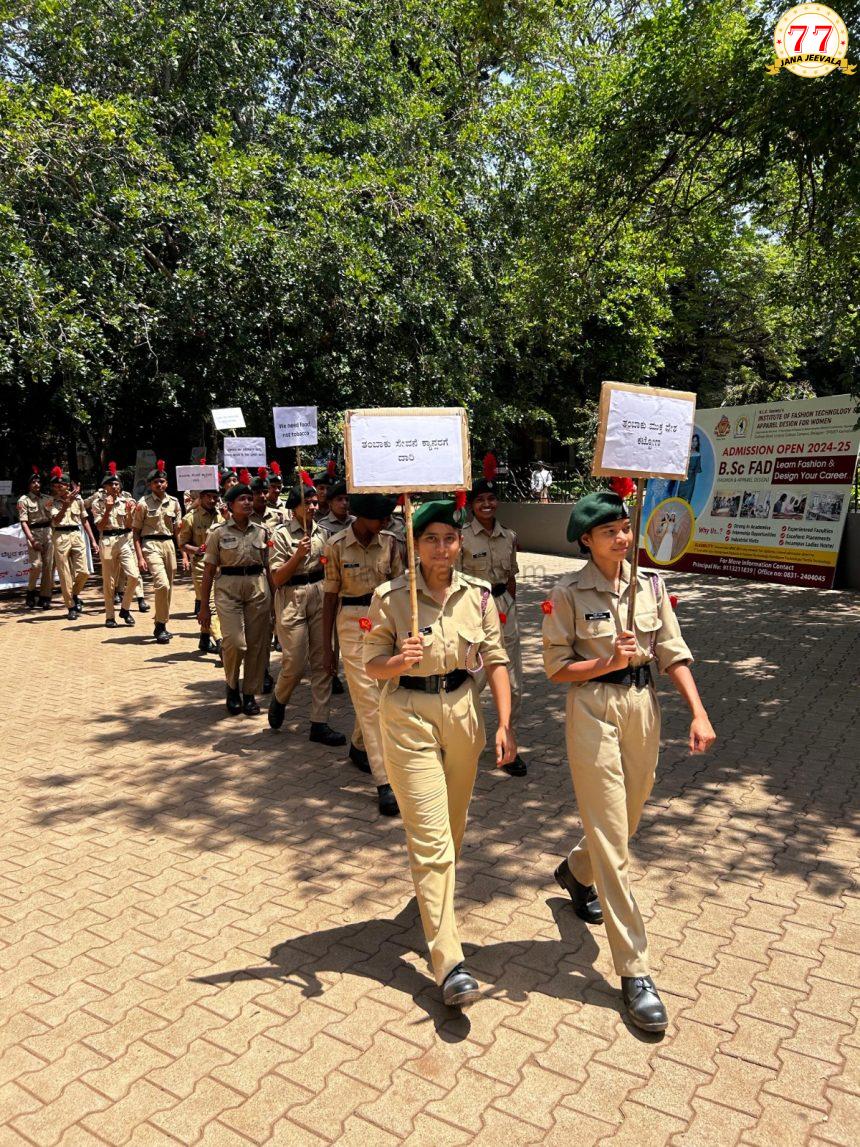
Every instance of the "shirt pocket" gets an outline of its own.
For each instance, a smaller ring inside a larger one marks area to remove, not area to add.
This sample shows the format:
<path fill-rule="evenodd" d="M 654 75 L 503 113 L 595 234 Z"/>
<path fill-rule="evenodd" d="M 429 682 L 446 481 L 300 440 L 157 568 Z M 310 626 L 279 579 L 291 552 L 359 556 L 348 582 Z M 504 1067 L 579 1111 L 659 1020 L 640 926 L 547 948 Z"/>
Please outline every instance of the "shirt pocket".
<path fill-rule="evenodd" d="M 611 614 L 607 616 L 592 616 L 586 613 L 582 615 L 577 614 L 575 624 L 577 638 L 582 640 L 601 641 L 606 640 L 613 641 L 617 631 L 615 621 Z"/>
<path fill-rule="evenodd" d="M 463 668 L 471 672 L 477 672 L 482 668 L 481 647 L 484 637 L 483 629 L 465 623 L 458 628 L 458 667 Z"/>
<path fill-rule="evenodd" d="M 220 538 L 218 544 L 221 549 L 228 550 L 233 550 L 238 548 L 239 544 L 239 538 L 227 536 Z"/>
<path fill-rule="evenodd" d="M 637 609 L 635 617 L 635 625 L 638 643 L 642 649 L 653 656 L 654 648 L 662 622 L 656 609 L 654 607 L 641 610 Z"/>
<path fill-rule="evenodd" d="M 491 567 L 491 555 L 488 549 L 480 552 L 469 555 L 464 555 L 463 565 L 466 572 L 486 580 L 486 576 L 489 572 Z"/>

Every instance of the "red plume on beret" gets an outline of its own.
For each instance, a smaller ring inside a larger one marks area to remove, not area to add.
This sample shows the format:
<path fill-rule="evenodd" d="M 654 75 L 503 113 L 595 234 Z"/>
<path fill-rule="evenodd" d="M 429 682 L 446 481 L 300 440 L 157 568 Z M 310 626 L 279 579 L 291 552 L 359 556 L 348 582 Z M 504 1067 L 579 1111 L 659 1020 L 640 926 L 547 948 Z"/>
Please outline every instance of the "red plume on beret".
<path fill-rule="evenodd" d="M 301 469 L 299 474 L 300 480 L 305 486 L 313 488 L 313 482 L 310 476 L 306 470 Z"/>
<path fill-rule="evenodd" d="M 265 480 L 268 476 L 268 469 L 264 466 L 259 466 L 257 470 L 258 477 Z"/>
<path fill-rule="evenodd" d="M 110 461 L 108 464 L 108 472 L 113 475 L 116 475 L 117 471 L 117 465 L 115 461 Z"/>
<path fill-rule="evenodd" d="M 200 466 L 206 465 L 206 459 L 205 457 L 201 457 L 199 461 Z"/>
<path fill-rule="evenodd" d="M 498 468 L 497 460 L 495 456 L 492 452 L 488 452 L 484 457 L 483 462 L 483 475 L 486 480 L 491 481 L 495 479 L 497 474 Z"/>
<path fill-rule="evenodd" d="M 401 494 L 397 499 L 396 504 L 398 506 L 404 506 L 405 502 L 405 494 Z"/>
<path fill-rule="evenodd" d="M 157 470 L 161 471 L 165 471 L 165 464 L 164 460 L 157 460 L 156 466 Z"/>
<path fill-rule="evenodd" d="M 276 461 L 271 461 L 269 464 L 269 470 L 272 475 L 280 477 L 281 475 L 281 469 L 279 463 Z"/>
<path fill-rule="evenodd" d="M 336 472 L 336 463 L 334 459 L 329 459 L 326 468 L 327 474 L 331 477 L 335 476 Z"/>
<path fill-rule="evenodd" d="M 50 475 L 52 479 L 56 479 L 62 477 L 62 469 L 58 466 L 54 466 L 51 471 Z"/>
<path fill-rule="evenodd" d="M 34 475 L 38 475 L 40 472 L 39 466 L 36 464 L 32 464 L 31 467 Z"/>
<path fill-rule="evenodd" d="M 636 489 L 636 483 L 628 477 L 621 477 L 617 476 L 610 479 L 610 489 L 622 499 L 629 497 Z"/>
<path fill-rule="evenodd" d="M 467 500 L 467 492 L 464 490 L 455 492 L 455 510 L 461 510 L 466 506 Z"/>
<path fill-rule="evenodd" d="M 250 474 L 248 470 L 243 468 L 239 473 L 238 477 L 241 484 L 248 485 L 250 484 Z"/>

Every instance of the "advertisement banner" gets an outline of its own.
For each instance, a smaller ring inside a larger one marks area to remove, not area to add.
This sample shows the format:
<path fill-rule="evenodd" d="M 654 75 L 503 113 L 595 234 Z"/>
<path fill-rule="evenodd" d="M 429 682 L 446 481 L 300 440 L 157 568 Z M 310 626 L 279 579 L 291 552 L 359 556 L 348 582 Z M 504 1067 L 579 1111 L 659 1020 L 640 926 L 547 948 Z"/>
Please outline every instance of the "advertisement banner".
<path fill-rule="evenodd" d="M 856 399 L 843 395 L 821 399 L 697 410 L 688 473 L 685 480 L 651 479 L 646 486 L 640 538 L 640 562 L 649 566 L 824 589 L 832 587 L 840 543 L 851 497 L 860 441 Z"/>
<path fill-rule="evenodd" d="M 27 587 L 30 572 L 29 549 L 21 525 L 14 525 L 0 530 L 0 589 Z M 92 574 L 94 572 L 93 557 L 88 537 L 81 531 L 84 537 L 87 571 Z M 58 574 L 55 567 L 53 580 L 56 586 L 59 582 Z"/>

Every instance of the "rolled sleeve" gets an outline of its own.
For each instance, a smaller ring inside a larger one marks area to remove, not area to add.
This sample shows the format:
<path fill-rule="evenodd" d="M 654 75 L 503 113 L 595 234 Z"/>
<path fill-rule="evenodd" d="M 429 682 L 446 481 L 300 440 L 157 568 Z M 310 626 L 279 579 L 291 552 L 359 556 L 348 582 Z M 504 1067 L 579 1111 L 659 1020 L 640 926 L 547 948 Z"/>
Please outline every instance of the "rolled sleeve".
<path fill-rule="evenodd" d="M 376 591 L 373 596 L 368 612 L 372 628 L 363 635 L 363 662 L 365 666 L 375 658 L 382 656 L 390 657 L 396 653 L 397 639 L 396 626 L 388 601 Z"/>
<path fill-rule="evenodd" d="M 290 560 L 293 551 L 290 542 L 289 531 L 285 528 L 279 528 L 275 531 L 269 565 L 271 572 L 274 572 L 284 565 Z"/>
<path fill-rule="evenodd" d="M 214 533 L 210 530 L 205 540 L 205 548 L 204 564 L 215 566 L 220 565 L 220 548 L 218 535 Z"/>
<path fill-rule="evenodd" d="M 575 632 L 575 617 L 572 597 L 562 587 L 555 587 L 550 596 L 552 610 L 544 615 L 542 629 L 544 669 L 550 680 L 562 669 L 577 659 L 574 654 L 573 643 Z"/>
<path fill-rule="evenodd" d="M 135 506 L 133 517 L 133 529 L 137 531 L 141 531 L 146 514 L 146 507 L 142 502 L 138 502 Z"/>
<path fill-rule="evenodd" d="M 669 668 L 677 664 L 691 664 L 694 660 L 691 652 L 683 638 L 677 618 L 662 578 L 660 578 L 660 595 L 658 612 L 661 624 L 655 644 L 654 651 L 660 673 L 665 674 Z"/>
<path fill-rule="evenodd" d="M 498 610 L 494 599 L 489 595 L 482 617 L 483 638 L 480 649 L 481 658 L 485 667 L 495 665 L 507 665 L 511 662 L 504 647 Z"/>
<path fill-rule="evenodd" d="M 191 543 L 192 533 L 193 512 L 185 516 L 182 520 L 179 531 L 178 540 L 178 545 L 183 546 Z"/>
<path fill-rule="evenodd" d="M 329 542 L 324 547 L 323 556 L 325 560 L 325 578 L 323 588 L 324 593 L 340 595 L 342 586 L 342 581 L 339 549 Z"/>
<path fill-rule="evenodd" d="M 511 576 L 515 577 L 519 574 L 518 555 L 519 548 L 517 535 L 514 532 L 512 540 Z"/>

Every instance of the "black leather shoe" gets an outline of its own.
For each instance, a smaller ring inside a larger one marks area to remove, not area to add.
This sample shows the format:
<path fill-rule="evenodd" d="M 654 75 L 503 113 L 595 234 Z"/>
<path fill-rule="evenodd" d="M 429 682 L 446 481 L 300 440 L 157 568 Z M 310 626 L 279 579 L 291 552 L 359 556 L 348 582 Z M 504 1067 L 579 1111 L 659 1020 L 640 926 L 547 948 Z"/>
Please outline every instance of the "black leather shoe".
<path fill-rule="evenodd" d="M 452 970 L 445 979 L 442 985 L 442 994 L 444 1005 L 451 1007 L 465 1007 L 479 999 L 481 994 L 477 981 L 466 971 L 462 964 Z"/>
<path fill-rule="evenodd" d="M 79 596 L 74 596 L 74 606 L 77 613 L 81 614 L 84 610 L 84 604 L 82 600 Z"/>
<path fill-rule="evenodd" d="M 67 615 L 67 619 L 71 621 L 77 620 L 78 616 L 77 611 L 73 608 L 69 608 Z"/>
<path fill-rule="evenodd" d="M 123 621 L 126 626 L 135 626 L 135 621 L 129 610 L 120 609 L 120 617 Z"/>
<path fill-rule="evenodd" d="M 243 704 L 240 692 L 237 688 L 226 687 L 226 706 L 229 713 L 233 715 L 237 715 L 241 713 L 243 709 Z"/>
<path fill-rule="evenodd" d="M 274 688 L 274 681 L 270 673 L 267 670 L 264 675 L 264 680 L 262 690 L 263 694 L 267 695 L 272 693 Z"/>
<path fill-rule="evenodd" d="M 254 695 L 243 694 L 242 697 L 243 702 L 242 706 L 242 710 L 245 715 L 252 716 L 260 715 L 261 709 Z"/>
<path fill-rule="evenodd" d="M 150 606 L 143 597 L 138 597 L 138 611 L 141 613 L 146 613 L 150 611 Z"/>
<path fill-rule="evenodd" d="M 526 776 L 528 771 L 526 763 L 518 753 L 513 762 L 502 766 L 503 770 L 512 776 Z"/>
<path fill-rule="evenodd" d="M 36 595 L 35 591 L 27 591 L 25 599 L 25 609 L 30 610 L 36 608 Z"/>
<path fill-rule="evenodd" d="M 274 694 L 271 698 L 268 709 L 268 723 L 272 729 L 280 729 L 284 721 L 286 709 L 286 705 L 277 700 Z"/>
<path fill-rule="evenodd" d="M 343 695 L 345 691 L 343 684 L 338 676 L 336 674 L 332 679 L 332 695 Z"/>
<path fill-rule="evenodd" d="M 348 755 L 349 760 L 361 771 L 369 774 L 371 771 L 368 755 L 366 751 L 357 747 L 351 742 Z"/>
<path fill-rule="evenodd" d="M 587 886 L 580 883 L 571 872 L 565 858 L 554 872 L 555 879 L 562 889 L 567 891 L 571 897 L 576 915 L 587 923 L 593 925 L 603 923 L 603 914 L 596 890 L 593 885 Z"/>
<path fill-rule="evenodd" d="M 117 623 L 115 619 L 111 618 L 105 621 L 105 627 L 110 628 L 117 628 Z"/>
<path fill-rule="evenodd" d="M 114 605 L 121 605 L 122 599 L 122 595 L 119 593 L 114 593 Z"/>
<path fill-rule="evenodd" d="M 48 610 L 51 606 L 51 599 L 47 597 L 39 597 L 39 605 L 42 610 Z"/>
<path fill-rule="evenodd" d="M 658 1032 L 665 1031 L 668 1025 L 668 1017 L 666 1009 L 659 996 L 651 976 L 621 978 L 622 994 L 627 1016 L 636 1027 L 648 1032 Z"/>
<path fill-rule="evenodd" d="M 164 623 L 155 623 L 154 632 L 156 643 L 161 644 L 168 644 L 170 640 L 170 636 L 167 632 Z"/>
<path fill-rule="evenodd" d="M 399 815 L 399 807 L 391 785 L 387 783 L 377 787 L 379 812 L 385 816 L 394 816 Z"/>
<path fill-rule="evenodd" d="M 209 633 L 202 633 L 198 642 L 198 650 L 203 653 L 208 653 L 211 649 L 211 639 Z"/>
<path fill-rule="evenodd" d="M 311 722 L 309 740 L 315 742 L 323 744 L 330 747 L 338 747 L 346 744 L 346 737 L 333 729 L 326 723 Z"/>

